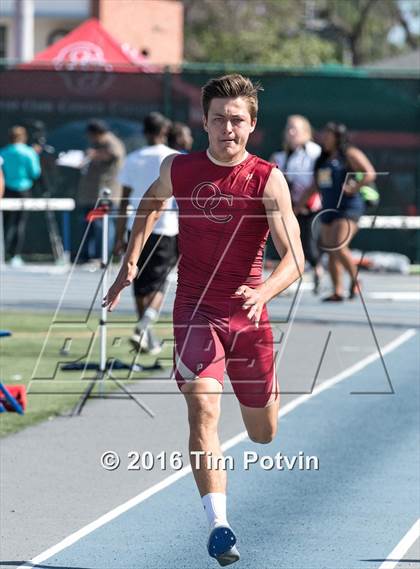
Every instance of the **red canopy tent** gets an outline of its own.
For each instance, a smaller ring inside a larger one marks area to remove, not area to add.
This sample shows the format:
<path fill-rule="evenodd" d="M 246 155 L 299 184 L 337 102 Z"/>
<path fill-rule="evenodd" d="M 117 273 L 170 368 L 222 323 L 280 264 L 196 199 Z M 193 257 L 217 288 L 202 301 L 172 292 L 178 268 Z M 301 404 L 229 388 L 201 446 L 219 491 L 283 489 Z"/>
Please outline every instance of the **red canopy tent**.
<path fill-rule="evenodd" d="M 147 59 L 127 44 L 121 44 L 105 30 L 98 20 L 93 18 L 86 21 L 55 43 L 37 54 L 31 62 L 18 66 L 22 68 L 47 68 L 52 67 L 57 70 L 94 70 L 125 72 L 157 72 L 161 70 L 158 66 L 147 63 Z"/>
<path fill-rule="evenodd" d="M 178 73 L 171 73 L 170 89 L 165 78 L 164 67 L 151 63 L 135 49 L 119 42 L 105 30 L 98 20 L 93 18 L 86 21 L 57 42 L 37 54 L 32 61 L 17 66 L 0 74 L 0 101 L 7 100 L 19 112 L 61 116 L 70 114 L 83 115 L 119 114 L 123 116 L 137 116 L 146 114 L 146 109 L 157 108 L 164 109 L 169 97 L 172 105 L 188 108 L 189 121 L 193 124 L 201 124 L 200 87 L 185 82 Z"/>

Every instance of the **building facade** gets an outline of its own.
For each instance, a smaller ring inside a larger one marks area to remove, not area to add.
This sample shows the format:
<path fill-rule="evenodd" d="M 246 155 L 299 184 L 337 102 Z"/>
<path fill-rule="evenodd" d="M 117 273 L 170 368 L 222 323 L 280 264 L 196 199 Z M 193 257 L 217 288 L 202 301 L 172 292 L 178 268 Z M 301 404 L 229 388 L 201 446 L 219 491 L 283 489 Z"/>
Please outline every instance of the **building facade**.
<path fill-rule="evenodd" d="M 41 51 L 68 33 L 89 18 L 96 17 L 110 34 L 118 41 L 146 55 L 151 63 L 175 65 L 182 63 L 183 53 L 183 6 L 181 1 L 174 0 L 1 0 L 0 17 L 0 59 L 30 61 L 35 53 Z"/>

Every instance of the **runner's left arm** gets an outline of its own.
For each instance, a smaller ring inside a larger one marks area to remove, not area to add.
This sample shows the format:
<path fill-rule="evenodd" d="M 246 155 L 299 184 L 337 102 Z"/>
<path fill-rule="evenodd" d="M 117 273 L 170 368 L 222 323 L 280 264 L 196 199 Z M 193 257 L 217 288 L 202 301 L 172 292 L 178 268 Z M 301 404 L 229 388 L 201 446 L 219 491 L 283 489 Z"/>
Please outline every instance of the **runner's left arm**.
<path fill-rule="evenodd" d="M 277 251 L 281 259 L 280 263 L 263 284 L 253 289 L 245 285 L 240 286 L 235 293 L 245 300 L 243 307 L 249 309 L 248 318 L 254 321 L 257 327 L 264 304 L 287 288 L 303 274 L 305 261 L 300 236 L 300 229 L 292 208 L 289 189 L 283 174 L 277 169 L 273 169 L 267 182 L 264 192 L 263 199 L 271 235 Z"/>

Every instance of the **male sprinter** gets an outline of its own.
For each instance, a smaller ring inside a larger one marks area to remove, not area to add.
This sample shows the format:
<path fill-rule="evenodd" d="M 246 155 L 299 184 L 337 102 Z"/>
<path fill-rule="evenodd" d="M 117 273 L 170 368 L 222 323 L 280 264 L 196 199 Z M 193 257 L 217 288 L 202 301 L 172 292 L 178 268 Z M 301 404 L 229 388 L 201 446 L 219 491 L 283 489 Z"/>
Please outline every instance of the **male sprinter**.
<path fill-rule="evenodd" d="M 250 438 L 262 444 L 271 442 L 276 433 L 279 404 L 279 393 L 275 370 L 271 329 L 265 304 L 295 281 L 303 271 L 304 263 L 298 224 L 291 207 L 289 190 L 282 174 L 271 164 L 247 152 L 246 144 L 256 125 L 258 87 L 242 75 L 227 75 L 209 81 L 202 89 L 203 120 L 209 139 L 208 151 L 167 157 L 162 164 L 159 178 L 152 184 L 139 205 L 136 219 L 121 269 L 103 304 L 112 310 L 118 303 L 122 289 L 130 285 L 136 275 L 139 255 L 168 199 L 174 195 L 179 205 L 179 273 L 173 320 L 175 340 L 174 359 L 175 377 L 187 403 L 190 429 L 189 451 L 205 451 L 206 455 L 196 469 L 195 454 L 191 461 L 195 478 L 210 525 L 208 551 L 223 567 L 239 560 L 235 535 L 228 523 L 226 513 L 226 471 L 212 467 L 222 455 L 217 432 L 225 367 L 239 402 L 244 422 Z M 282 260 L 266 281 L 262 280 L 263 251 L 269 229 Z"/>

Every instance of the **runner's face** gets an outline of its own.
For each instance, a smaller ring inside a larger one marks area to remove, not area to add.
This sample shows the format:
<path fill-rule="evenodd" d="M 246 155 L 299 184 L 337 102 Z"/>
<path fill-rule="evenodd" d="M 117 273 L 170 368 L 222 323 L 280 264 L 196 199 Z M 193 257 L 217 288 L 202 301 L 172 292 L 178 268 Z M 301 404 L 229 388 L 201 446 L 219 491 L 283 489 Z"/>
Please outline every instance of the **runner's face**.
<path fill-rule="evenodd" d="M 250 134 L 254 131 L 256 124 L 256 119 L 251 119 L 247 101 L 243 98 L 239 97 L 237 98 L 216 98 L 211 100 L 207 118 L 204 117 L 204 128 L 208 132 L 209 140 L 209 148 L 212 155 L 218 160 L 229 162 L 241 157 L 244 152 Z"/>

